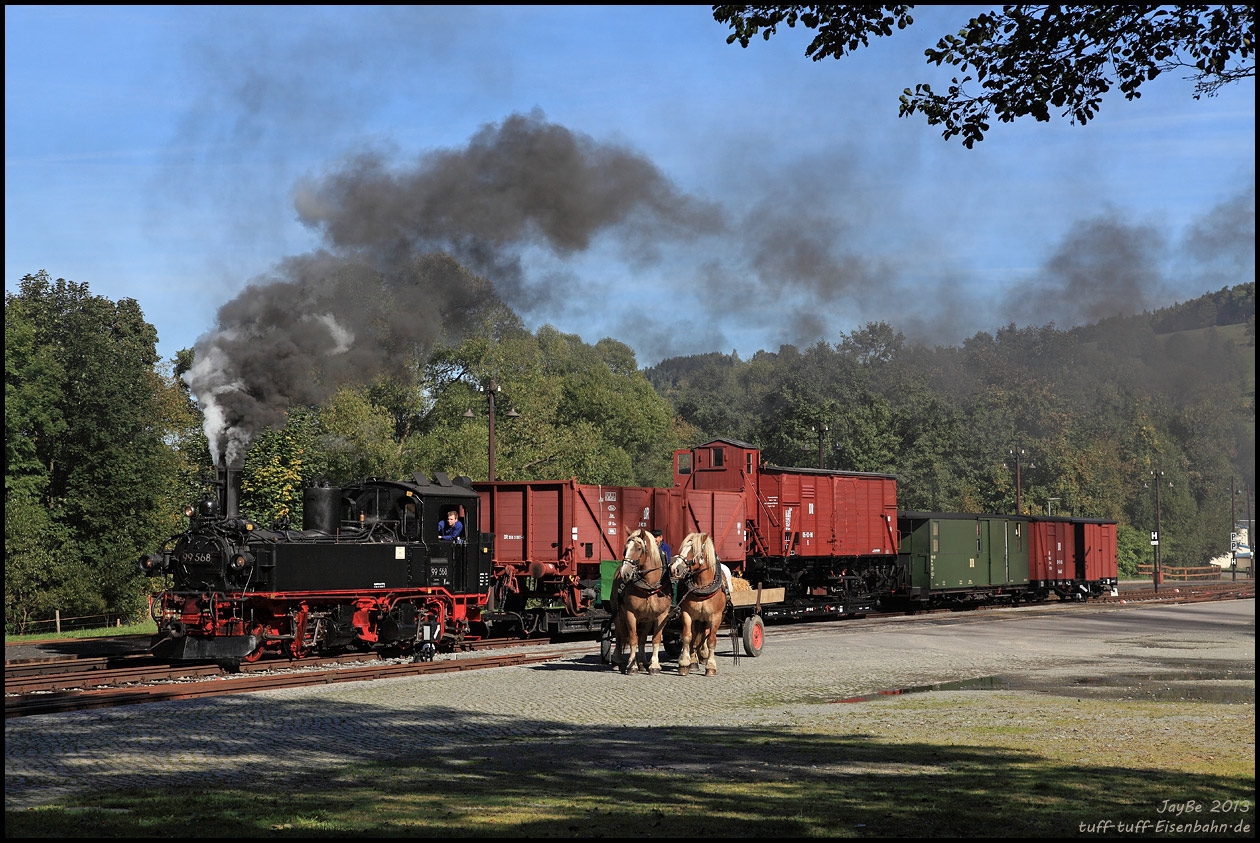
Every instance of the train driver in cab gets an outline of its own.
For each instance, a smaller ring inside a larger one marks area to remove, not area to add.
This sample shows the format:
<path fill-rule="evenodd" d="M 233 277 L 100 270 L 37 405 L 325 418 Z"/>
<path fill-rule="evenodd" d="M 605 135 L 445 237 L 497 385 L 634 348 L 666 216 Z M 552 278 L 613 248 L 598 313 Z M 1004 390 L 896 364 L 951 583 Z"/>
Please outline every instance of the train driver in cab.
<path fill-rule="evenodd" d="M 463 538 L 464 526 L 456 510 L 448 511 L 444 520 L 439 524 L 439 539 L 446 541 L 461 541 Z"/>

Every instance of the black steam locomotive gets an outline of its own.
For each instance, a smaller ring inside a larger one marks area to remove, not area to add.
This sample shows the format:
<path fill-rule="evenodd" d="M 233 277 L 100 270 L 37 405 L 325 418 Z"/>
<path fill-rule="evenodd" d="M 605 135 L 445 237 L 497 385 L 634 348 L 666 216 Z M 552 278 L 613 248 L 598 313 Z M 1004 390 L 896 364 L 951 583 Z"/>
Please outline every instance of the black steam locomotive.
<path fill-rule="evenodd" d="M 189 529 L 169 539 L 158 552 L 140 558 L 141 571 L 151 576 L 171 574 L 174 586 L 153 598 L 152 613 L 158 628 L 152 649 L 157 657 L 176 661 L 252 662 L 269 653 L 293 658 L 356 649 L 388 648 L 429 660 L 440 646 L 484 636 L 480 598 L 490 585 L 491 547 L 478 530 L 480 497 L 467 478 L 436 474 L 433 480 L 417 472 L 408 482 L 368 479 L 346 487 L 315 484 L 305 488 L 302 530 L 286 529 L 282 523 L 266 529 L 239 515 L 236 471 L 220 470 L 214 493 L 187 510 Z M 453 510 L 464 527 L 461 538 L 451 541 L 439 538 L 439 526 Z"/>

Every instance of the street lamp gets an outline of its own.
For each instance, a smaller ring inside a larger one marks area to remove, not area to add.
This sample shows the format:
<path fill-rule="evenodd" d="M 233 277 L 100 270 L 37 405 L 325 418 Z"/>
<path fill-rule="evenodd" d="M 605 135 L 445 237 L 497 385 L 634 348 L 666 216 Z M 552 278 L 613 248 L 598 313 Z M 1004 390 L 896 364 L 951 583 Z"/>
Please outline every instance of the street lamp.
<path fill-rule="evenodd" d="M 1161 531 L 1161 516 L 1162 512 L 1161 499 L 1161 488 L 1163 484 L 1164 471 L 1150 471 L 1155 489 L 1156 507 L 1156 529 L 1151 535 L 1151 543 L 1153 547 L 1153 577 L 1154 589 L 1157 593 L 1162 578 L 1161 547 L 1162 538 Z M 1172 485 L 1170 480 L 1168 486 Z"/>
<path fill-rule="evenodd" d="M 1017 515 L 1022 515 L 1022 480 L 1021 476 L 1022 460 L 1026 452 L 1023 448 L 1010 449 L 1010 454 L 1015 458 L 1016 482 L 1016 489 L 1017 497 L 1016 501 L 1017 511 Z M 1034 463 L 1029 463 L 1027 467 L 1032 468 L 1036 467 Z"/>
<path fill-rule="evenodd" d="M 1251 492 L 1246 489 L 1238 489 L 1235 478 L 1231 478 L 1231 519 L 1230 526 L 1232 563 L 1231 568 L 1232 578 L 1236 580 L 1238 553 L 1241 541 L 1236 503 L 1237 494 L 1245 494 L 1246 520 L 1244 528 L 1246 532 L 1248 555 L 1248 575 L 1254 579 L 1254 544 L 1252 540 L 1252 521 Z"/>
<path fill-rule="evenodd" d="M 818 469 L 825 469 L 825 458 L 824 441 L 829 429 L 824 423 L 813 427 L 818 436 Z"/>
<path fill-rule="evenodd" d="M 496 453 L 495 426 L 496 416 L 495 397 L 497 393 L 501 391 L 501 387 L 494 379 L 488 379 L 478 386 L 478 390 L 487 393 L 488 400 L 488 480 L 492 482 L 496 480 L 496 469 L 495 465 Z M 505 415 L 510 418 L 519 417 L 519 413 L 513 408 Z M 470 407 L 463 415 L 467 418 L 473 418 L 475 415 Z"/>

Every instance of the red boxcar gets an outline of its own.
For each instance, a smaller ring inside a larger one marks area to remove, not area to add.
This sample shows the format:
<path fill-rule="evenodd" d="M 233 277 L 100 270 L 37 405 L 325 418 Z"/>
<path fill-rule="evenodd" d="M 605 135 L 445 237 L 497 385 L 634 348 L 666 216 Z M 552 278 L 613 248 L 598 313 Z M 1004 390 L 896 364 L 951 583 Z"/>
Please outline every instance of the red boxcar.
<path fill-rule="evenodd" d="M 1108 520 L 1076 519 L 1074 523 L 1076 531 L 1075 538 L 1078 574 L 1088 591 L 1088 596 L 1115 596 L 1118 592 L 1117 522 Z"/>
<path fill-rule="evenodd" d="M 1117 522 L 1098 519 L 1035 516 L 1030 518 L 1030 590 L 1043 599 L 1053 593 L 1064 599 L 1081 600 L 1115 593 L 1118 583 L 1117 554 Z"/>
<path fill-rule="evenodd" d="M 760 451 L 749 443 L 720 439 L 695 448 L 675 452 L 675 485 L 684 507 L 683 532 L 698 529 L 713 534 L 721 560 L 754 585 L 786 588 L 786 602 L 779 612 L 793 615 L 862 613 L 873 608 L 874 598 L 867 584 L 884 576 L 896 565 L 898 547 L 896 481 L 892 475 L 762 465 Z"/>
<path fill-rule="evenodd" d="M 505 625 L 516 615 L 526 634 L 598 629 L 603 619 L 601 586 L 604 565 L 620 563 L 628 535 L 638 528 L 661 529 L 659 512 L 666 508 L 671 489 L 583 484 L 571 479 L 563 481 L 484 482 L 473 485 L 481 495 L 480 526 L 483 536 L 492 536 L 493 580 L 489 607 L 491 620 Z"/>
<path fill-rule="evenodd" d="M 757 556 L 781 558 L 793 557 L 834 558 L 897 557 L 897 526 L 896 479 L 891 475 L 761 465 L 760 451 L 748 443 L 719 439 L 694 449 L 675 452 L 675 486 L 682 490 L 690 514 L 711 513 L 705 528 L 728 543 L 719 546 L 719 555 L 737 562 Z"/>
<path fill-rule="evenodd" d="M 1053 590 L 1069 586 L 1075 578 L 1075 531 L 1072 521 L 1067 518 L 1047 518 L 1030 518 L 1029 532 L 1030 544 L 1029 577 L 1031 588 Z"/>

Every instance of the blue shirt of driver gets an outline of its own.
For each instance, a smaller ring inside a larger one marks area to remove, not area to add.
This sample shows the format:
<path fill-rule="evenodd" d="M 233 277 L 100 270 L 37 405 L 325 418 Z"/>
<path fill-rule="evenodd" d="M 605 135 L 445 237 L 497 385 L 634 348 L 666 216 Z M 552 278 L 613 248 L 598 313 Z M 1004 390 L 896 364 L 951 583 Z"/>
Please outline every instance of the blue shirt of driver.
<path fill-rule="evenodd" d="M 442 540 L 455 541 L 461 538 L 463 533 L 463 522 L 457 519 L 453 523 L 443 519 L 439 526 L 439 538 Z"/>

